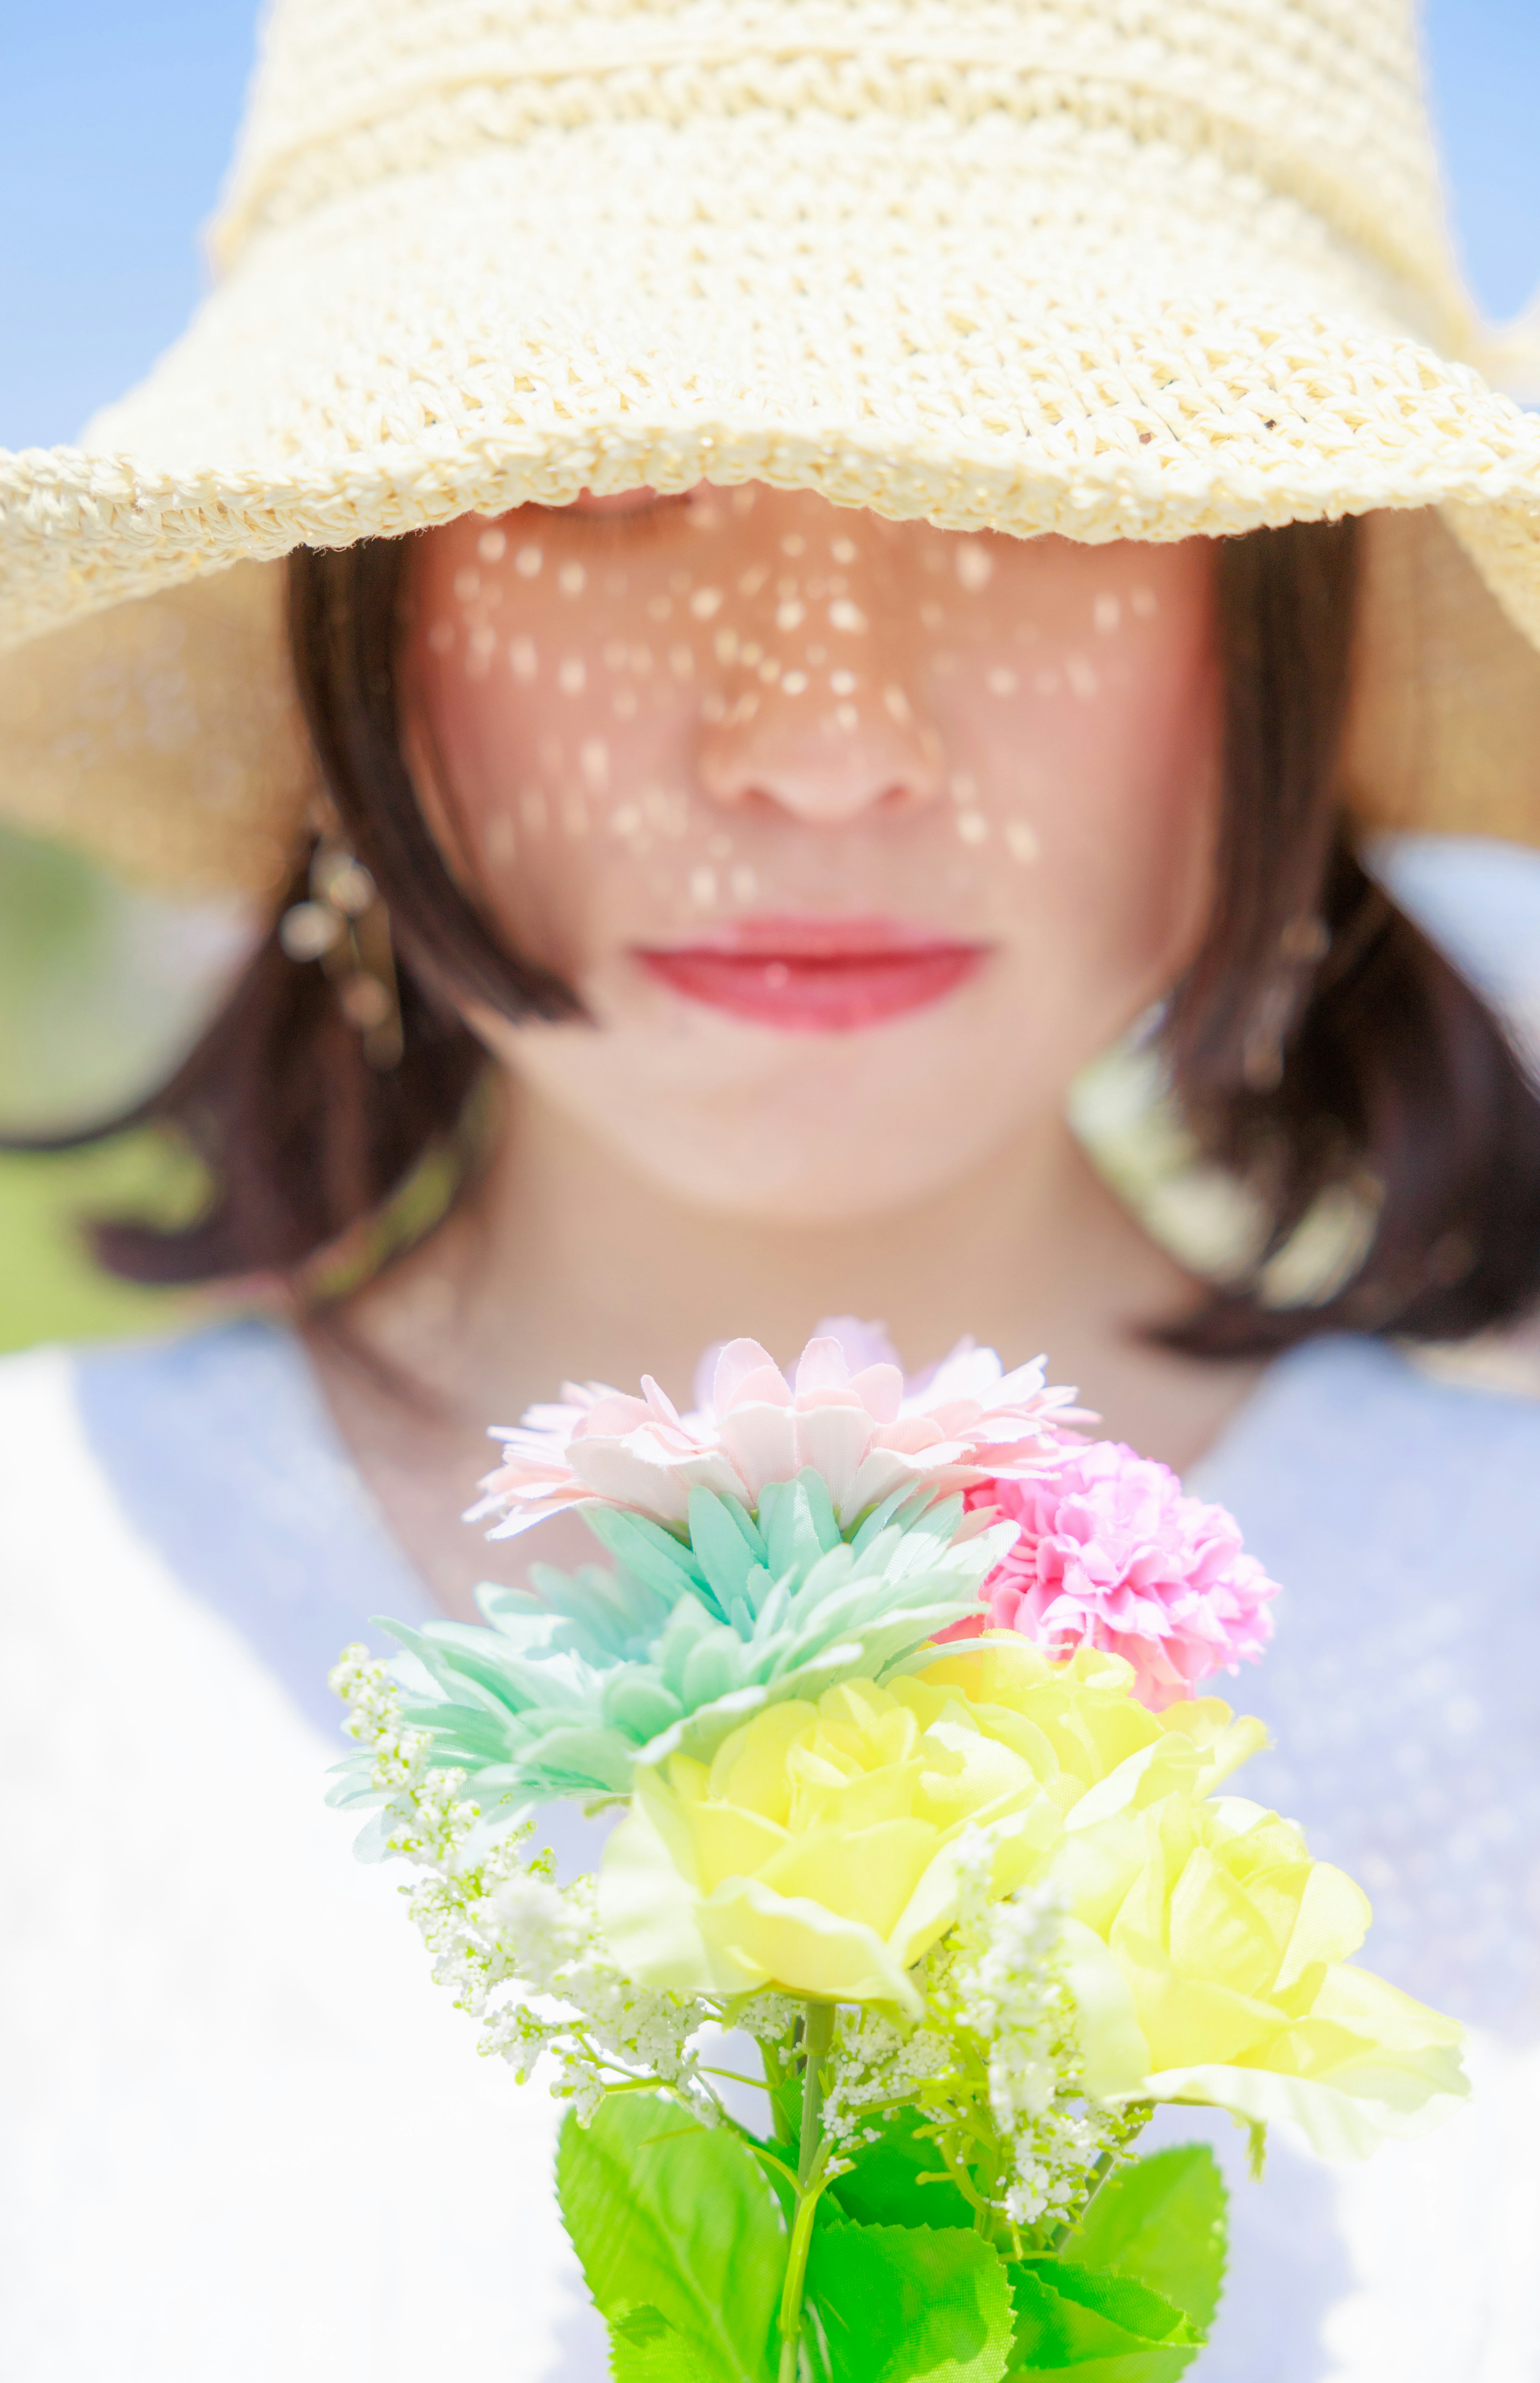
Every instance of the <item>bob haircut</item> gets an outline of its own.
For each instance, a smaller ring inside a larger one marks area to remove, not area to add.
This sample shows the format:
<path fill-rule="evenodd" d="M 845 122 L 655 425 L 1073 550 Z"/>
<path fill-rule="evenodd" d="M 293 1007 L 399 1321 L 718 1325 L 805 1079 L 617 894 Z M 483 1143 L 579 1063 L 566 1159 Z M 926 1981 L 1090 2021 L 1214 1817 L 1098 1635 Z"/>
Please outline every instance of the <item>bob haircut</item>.
<path fill-rule="evenodd" d="M 1203 945 L 1166 1006 L 1161 1036 L 1175 1098 L 1204 1153 L 1251 1188 L 1268 1226 L 1254 1265 L 1154 1336 L 1187 1353 L 1220 1358 L 1267 1355 L 1315 1334 L 1342 1329 L 1452 1340 L 1516 1318 L 1540 1296 L 1540 1101 L 1502 1029 L 1473 991 L 1360 865 L 1337 796 L 1338 756 L 1350 680 L 1358 538 L 1352 519 L 1263 530 L 1216 543 L 1214 603 L 1225 689 L 1225 784 L 1214 903 Z M 573 989 L 518 956 L 453 875 L 425 822 L 402 754 L 396 664 L 412 542 L 408 537 L 293 553 L 288 566 L 292 663 L 325 785 L 341 827 L 388 906 L 398 963 L 403 1051 L 394 1068 L 372 1068 L 322 969 L 287 957 L 274 925 L 218 1015 L 171 1080 L 130 1116 L 72 1142 L 152 1121 L 179 1127 L 206 1167 L 213 1188 L 201 1215 L 175 1230 L 118 1220 L 98 1228 L 98 1252 L 110 1269 L 142 1283 L 187 1284 L 265 1273 L 293 1279 L 384 1206 L 425 1157 L 448 1151 L 469 1171 L 471 1096 L 489 1062 L 458 1009 L 471 998 L 513 1018 L 581 1019 Z M 1324 1191 L 1342 1184 L 1368 1190 L 1375 1222 L 1357 1270 L 1315 1305 L 1269 1304 L 1262 1272 Z M 304 898 L 308 855 L 286 899 Z"/>

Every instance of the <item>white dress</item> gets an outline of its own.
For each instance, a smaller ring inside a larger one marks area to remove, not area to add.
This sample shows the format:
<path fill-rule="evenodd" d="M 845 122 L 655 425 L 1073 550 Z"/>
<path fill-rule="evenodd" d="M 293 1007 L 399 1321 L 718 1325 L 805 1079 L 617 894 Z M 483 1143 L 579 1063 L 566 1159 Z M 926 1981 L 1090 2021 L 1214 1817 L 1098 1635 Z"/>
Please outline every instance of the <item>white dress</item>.
<path fill-rule="evenodd" d="M 297 1344 L 271 1327 L 243 1322 L 149 1348 L 13 1358 L 0 1368 L 0 2371 L 13 2383 L 397 2383 L 424 2376 L 600 2383 L 608 2363 L 548 2188 L 556 2106 L 474 2053 L 474 2026 L 434 1986 L 389 1871 L 352 1862 L 351 1821 L 323 1807 L 324 1769 L 339 1749 L 325 1670 L 372 1613 L 420 1620 L 427 1604 L 338 1442 Z M 1193 1481 L 1236 1510 L 1254 1549 L 1287 1585 L 1274 1651 L 1231 1690 L 1281 1741 L 1239 1784 L 1306 1823 L 1314 1847 L 1354 1871 L 1377 1904 L 1368 1963 L 1473 2025 L 1478 2093 L 1471 2108 L 1423 2145 L 1388 2148 L 1361 2168 L 1330 2171 L 1276 2146 L 1261 2189 L 1241 2180 L 1226 2122 L 1163 2113 L 1164 2139 L 1209 2132 L 1235 2174 L 1230 2283 L 1201 2383 L 1538 2383 L 1540 2364 L 1540 1407 L 1431 1383 L 1372 1342 L 1312 1345 L 1276 1365 Z"/>

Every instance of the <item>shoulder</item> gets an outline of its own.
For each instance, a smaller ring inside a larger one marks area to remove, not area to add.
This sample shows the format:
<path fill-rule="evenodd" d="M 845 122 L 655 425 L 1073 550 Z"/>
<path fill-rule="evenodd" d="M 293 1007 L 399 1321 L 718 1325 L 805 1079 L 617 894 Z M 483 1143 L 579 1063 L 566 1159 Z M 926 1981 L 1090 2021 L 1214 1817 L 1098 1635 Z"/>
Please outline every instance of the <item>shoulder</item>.
<path fill-rule="evenodd" d="M 61 1419 L 69 1413 L 75 1362 L 72 1352 L 61 1347 L 44 1346 L 0 1357 L 0 1466 L 8 1472 L 15 1468 L 18 1453 L 18 1439 L 35 1441 L 58 1428 Z"/>
<path fill-rule="evenodd" d="M 1465 1568 L 1486 1560 L 1540 1580 L 1540 1401 L 1434 1377 L 1396 1349 L 1373 1340 L 1342 1336 L 1307 1344 L 1276 1364 L 1218 1445 L 1194 1472 L 1193 1488 L 1231 1506 L 1257 1542 L 1334 1544 L 1345 1550 L 1369 1543 Z"/>
<path fill-rule="evenodd" d="M 302 1361 L 289 1337 L 272 1326 L 244 1319 L 157 1340 L 68 1348 L 49 1345 L 0 1359 L 0 1498 L 7 1519 L 46 1502 L 67 1483 L 78 1494 L 88 1482 L 145 1485 L 169 1477 L 180 1495 L 209 1470 L 211 1453 L 249 1432 L 263 1439 L 314 1437 L 302 1428 Z"/>
<path fill-rule="evenodd" d="M 0 1540 L 13 1582 L 18 1564 L 57 1558 L 63 1550 L 132 1536 L 134 1498 L 121 1494 L 129 1480 L 197 1471 L 221 1417 L 249 1383 L 251 1370 L 271 1361 L 263 1327 L 225 1327 L 156 1340 L 80 1347 L 44 1346 L 0 1358 Z"/>
<path fill-rule="evenodd" d="M 0 1358 L 0 1540 L 10 1576 L 35 1553 L 40 1533 L 45 1533 L 50 1517 L 68 1510 L 80 1495 L 85 1458 L 75 1396 L 76 1372 L 72 1353 L 61 1348 L 44 1347 Z"/>
<path fill-rule="evenodd" d="M 91 1346 L 70 1352 L 77 1396 L 84 1414 L 119 1433 L 142 1434 L 174 1421 L 203 1440 L 220 1434 L 239 1417 L 259 1431 L 281 1428 L 313 1400 L 306 1363 L 295 1336 L 277 1324 L 255 1316 L 238 1316 L 156 1339 Z"/>
<path fill-rule="evenodd" d="M 0 1484 L 0 1550 L 26 1557 L 11 1572 L 40 1593 L 54 1585 L 71 1596 L 87 1569 L 146 1561 L 184 1604 L 235 1634 L 302 1706 L 330 1729 L 335 1720 L 326 1675 L 343 1644 L 373 1634 L 369 1617 L 383 1611 L 414 1622 L 427 1615 L 426 1595 L 394 1544 L 326 1410 L 301 1342 L 280 1326 L 243 1317 L 157 1341 L 39 1353 L 0 1364 L 0 1447 L 8 1440 Z"/>
<path fill-rule="evenodd" d="M 1410 1442 L 1444 1441 L 1459 1449 L 1493 1443 L 1540 1444 L 1540 1400 L 1427 1369 L 1392 1343 L 1361 1336 L 1330 1336 L 1303 1344 L 1272 1365 L 1240 1420 L 1240 1432 L 1294 1436 L 1329 1418 L 1334 1430 L 1347 1428 L 1356 1444 L 1378 1438 L 1390 1450 Z"/>

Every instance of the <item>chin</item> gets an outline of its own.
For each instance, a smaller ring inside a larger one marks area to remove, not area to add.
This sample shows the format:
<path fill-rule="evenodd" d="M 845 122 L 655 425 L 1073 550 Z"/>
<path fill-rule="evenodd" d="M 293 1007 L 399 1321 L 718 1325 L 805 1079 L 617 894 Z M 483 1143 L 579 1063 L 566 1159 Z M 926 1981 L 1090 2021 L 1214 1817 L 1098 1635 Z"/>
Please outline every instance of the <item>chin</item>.
<path fill-rule="evenodd" d="M 911 1209 L 942 1196 L 1006 1148 L 1036 1118 L 1060 1111 L 1067 1081 L 1065 1050 L 1024 1048 L 1019 1019 L 1006 1004 L 979 1018 L 966 994 L 917 1017 L 863 1033 L 792 1035 L 684 1010 L 682 1005 L 636 1023 L 493 1030 L 516 1076 L 589 1142 L 657 1193 L 719 1220 L 797 1229 L 843 1229 Z"/>
<path fill-rule="evenodd" d="M 803 1140 L 783 1115 L 761 1120 L 753 1130 L 728 1138 L 714 1127 L 675 1118 L 672 1130 L 659 1138 L 622 1135 L 595 1119 L 596 1135 L 623 1165 L 679 1204 L 724 1221 L 795 1229 L 842 1229 L 899 1214 L 936 1199 L 970 1176 L 1011 1139 L 1020 1120 L 1002 1117 L 992 1133 L 975 1117 L 967 1135 L 936 1128 L 939 1106 L 922 1102 L 884 1133 L 867 1112 L 842 1131 Z"/>

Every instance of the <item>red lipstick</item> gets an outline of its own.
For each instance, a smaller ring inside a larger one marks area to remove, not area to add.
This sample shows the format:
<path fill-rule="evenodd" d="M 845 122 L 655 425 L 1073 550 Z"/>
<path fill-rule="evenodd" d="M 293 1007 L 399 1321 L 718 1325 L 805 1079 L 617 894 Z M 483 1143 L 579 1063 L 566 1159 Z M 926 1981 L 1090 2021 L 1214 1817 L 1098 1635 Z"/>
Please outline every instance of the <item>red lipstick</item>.
<path fill-rule="evenodd" d="M 712 929 L 688 945 L 638 947 L 634 956 L 648 974 L 684 997 L 745 1020 L 788 1031 L 838 1033 L 881 1024 L 940 1000 L 977 973 L 989 948 L 878 920 L 758 919 Z"/>

